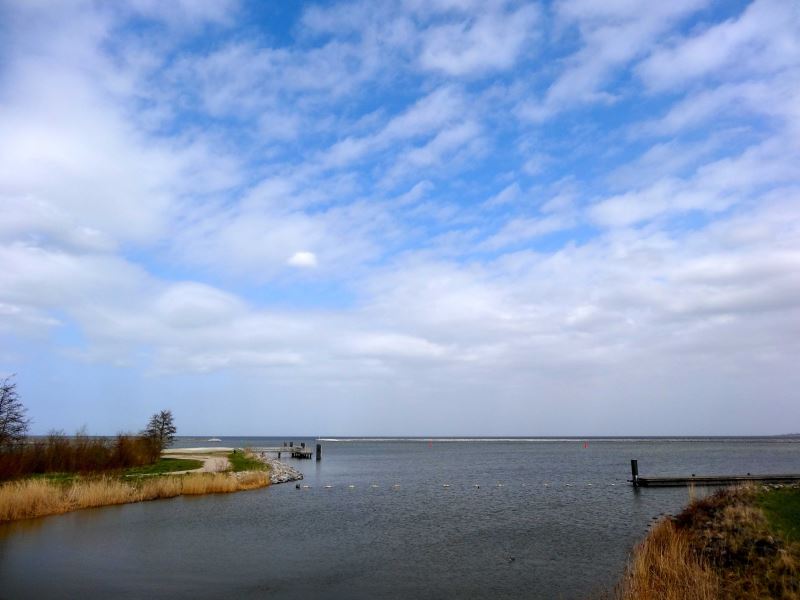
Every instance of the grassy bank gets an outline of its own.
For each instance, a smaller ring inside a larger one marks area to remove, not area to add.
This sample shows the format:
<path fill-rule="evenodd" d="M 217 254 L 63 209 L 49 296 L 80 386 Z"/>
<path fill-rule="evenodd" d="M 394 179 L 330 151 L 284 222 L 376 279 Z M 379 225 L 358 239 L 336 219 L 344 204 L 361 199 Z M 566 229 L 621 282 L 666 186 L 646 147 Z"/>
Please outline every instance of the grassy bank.
<path fill-rule="evenodd" d="M 168 475 L 124 480 L 120 478 L 105 476 L 61 482 L 39 478 L 10 482 L 0 485 L 0 522 L 58 514 L 80 509 L 175 497 L 182 495 L 195 495 L 215 493 L 227 493 L 269 486 L 269 475 L 262 471 L 243 473 L 195 473 L 173 476 Z"/>
<path fill-rule="evenodd" d="M 160 458 L 157 462 L 151 465 L 130 468 L 125 471 L 125 475 L 155 475 L 169 473 L 177 471 L 188 471 L 201 468 L 203 465 L 203 461 L 194 459 L 164 458 Z"/>
<path fill-rule="evenodd" d="M 251 452 L 238 450 L 230 453 L 227 455 L 232 472 L 253 471 L 265 471 L 269 469 L 268 465 L 254 456 Z"/>
<path fill-rule="evenodd" d="M 724 490 L 704 499 L 693 502 L 677 517 L 664 520 L 655 525 L 646 538 L 635 550 L 617 594 L 620 600 L 690 600 L 775 598 L 800 599 L 800 541 L 797 536 L 800 517 L 800 488 L 775 490 L 751 487 Z"/>

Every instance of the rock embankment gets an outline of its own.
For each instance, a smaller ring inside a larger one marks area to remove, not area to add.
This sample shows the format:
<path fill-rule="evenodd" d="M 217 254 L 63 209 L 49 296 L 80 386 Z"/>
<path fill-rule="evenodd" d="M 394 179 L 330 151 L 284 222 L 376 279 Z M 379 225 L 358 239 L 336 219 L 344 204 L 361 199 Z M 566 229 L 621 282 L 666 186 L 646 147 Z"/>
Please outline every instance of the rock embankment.
<path fill-rule="evenodd" d="M 292 481 L 303 480 L 303 474 L 292 467 L 276 459 L 271 458 L 261 455 L 257 457 L 270 467 L 269 475 L 272 484 L 283 483 Z"/>

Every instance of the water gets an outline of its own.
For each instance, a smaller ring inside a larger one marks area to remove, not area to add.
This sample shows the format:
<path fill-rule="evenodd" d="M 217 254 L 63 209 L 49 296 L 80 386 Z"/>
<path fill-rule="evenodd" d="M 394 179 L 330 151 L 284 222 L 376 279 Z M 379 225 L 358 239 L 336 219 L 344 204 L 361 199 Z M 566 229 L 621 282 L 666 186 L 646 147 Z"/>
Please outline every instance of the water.
<path fill-rule="evenodd" d="M 694 439 L 590 440 L 586 449 L 582 440 L 324 441 L 322 463 L 286 459 L 305 473 L 305 490 L 290 484 L 234 494 L 175 499 L 89 510 L 0 526 L 0 598 L 214 597 L 261 598 L 587 598 L 610 589 L 621 574 L 628 553 L 658 514 L 676 512 L 689 500 L 686 488 L 633 490 L 627 483 L 630 458 L 639 458 L 641 475 L 800 472 L 800 444 L 796 439 Z M 223 438 L 219 446 L 273 446 L 282 441 L 274 438 Z M 183 438 L 177 446 L 215 445 L 202 438 Z"/>

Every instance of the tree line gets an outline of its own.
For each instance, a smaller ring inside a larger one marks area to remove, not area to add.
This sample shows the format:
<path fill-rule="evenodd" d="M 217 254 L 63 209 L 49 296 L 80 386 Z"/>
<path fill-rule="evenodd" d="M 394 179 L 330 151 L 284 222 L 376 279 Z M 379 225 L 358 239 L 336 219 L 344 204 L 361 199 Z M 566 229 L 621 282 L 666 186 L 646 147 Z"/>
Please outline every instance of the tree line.
<path fill-rule="evenodd" d="M 13 377 L 7 377 L 0 382 L 0 480 L 41 473 L 61 472 L 66 473 L 108 471 L 152 464 L 158 460 L 162 450 L 172 444 L 177 431 L 171 411 L 163 410 L 153 415 L 143 430 L 138 434 L 119 434 L 114 437 L 93 437 L 80 430 L 75 436 L 67 436 L 61 431 L 54 431 L 42 438 L 29 438 L 27 434 L 31 422 L 21 401 Z"/>

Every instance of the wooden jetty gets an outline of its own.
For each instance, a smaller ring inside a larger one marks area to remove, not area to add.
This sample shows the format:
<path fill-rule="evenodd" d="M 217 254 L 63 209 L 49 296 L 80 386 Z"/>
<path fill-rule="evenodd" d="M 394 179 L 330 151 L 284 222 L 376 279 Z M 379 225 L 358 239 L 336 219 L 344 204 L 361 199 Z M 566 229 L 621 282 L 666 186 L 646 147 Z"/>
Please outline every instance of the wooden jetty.
<path fill-rule="evenodd" d="M 648 477 L 641 477 L 638 473 L 638 461 L 634 459 L 631 462 L 631 473 L 632 477 L 630 481 L 634 487 L 659 487 L 700 486 L 724 486 L 747 482 L 768 483 L 789 483 L 800 482 L 800 474 L 768 474 L 754 475 L 750 473 L 743 475 L 712 475 L 698 476 L 694 474 L 690 476 Z"/>
<path fill-rule="evenodd" d="M 265 453 L 277 454 L 279 459 L 284 454 L 289 454 L 292 458 L 305 459 L 311 459 L 315 453 L 310 446 L 307 448 L 305 443 L 284 442 L 284 446 L 274 447 L 256 447 L 250 448 L 253 452 L 267 454 Z M 316 460 L 321 461 L 321 444 L 316 443 Z"/>

